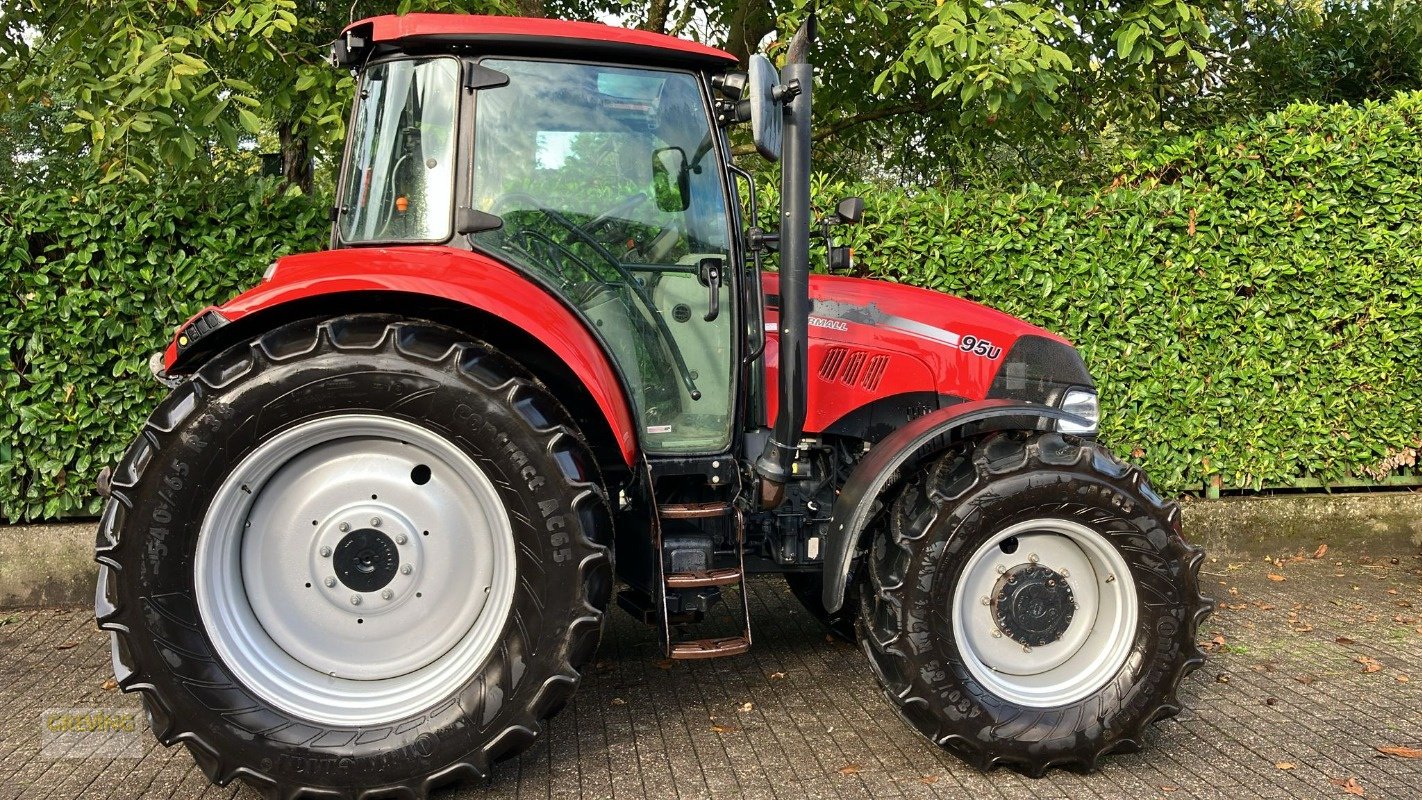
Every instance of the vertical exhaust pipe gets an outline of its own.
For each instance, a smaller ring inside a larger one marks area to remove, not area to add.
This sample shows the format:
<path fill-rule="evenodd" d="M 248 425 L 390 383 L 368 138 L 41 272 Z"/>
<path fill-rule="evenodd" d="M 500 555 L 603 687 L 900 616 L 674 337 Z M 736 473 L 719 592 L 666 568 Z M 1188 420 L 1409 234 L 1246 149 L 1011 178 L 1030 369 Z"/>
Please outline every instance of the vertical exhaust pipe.
<path fill-rule="evenodd" d="M 802 434 L 806 413 L 809 297 L 808 293 L 810 228 L 811 124 L 813 72 L 808 56 L 815 34 L 815 20 L 812 14 L 793 36 L 781 76 L 784 119 L 780 233 L 778 366 L 779 404 L 774 430 L 755 466 L 761 478 L 761 498 L 763 507 L 775 507 L 781 502 Z"/>

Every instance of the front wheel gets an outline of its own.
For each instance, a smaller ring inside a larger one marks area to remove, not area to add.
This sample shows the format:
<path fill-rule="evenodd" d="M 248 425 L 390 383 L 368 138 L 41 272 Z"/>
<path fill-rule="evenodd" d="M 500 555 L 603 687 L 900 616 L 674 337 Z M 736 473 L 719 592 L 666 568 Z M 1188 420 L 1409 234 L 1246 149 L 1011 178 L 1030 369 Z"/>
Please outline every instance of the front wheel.
<path fill-rule="evenodd" d="M 1204 661 L 1195 639 L 1197 626 L 1213 606 L 1199 592 L 1198 570 L 1204 554 L 1180 535 L 1178 507 L 1157 497 L 1139 470 L 1120 461 L 1095 444 L 1057 433 L 1011 432 L 968 441 L 909 477 L 882 515 L 867 565 L 869 579 L 860 608 L 861 642 L 889 698 L 920 732 L 984 770 L 1003 763 L 1035 776 L 1056 765 L 1090 770 L 1103 754 L 1136 750 L 1146 725 L 1179 712 L 1176 693 L 1181 680 Z"/>
<path fill-rule="evenodd" d="M 154 732 L 165 745 L 183 741 L 211 780 L 224 785 L 239 776 L 271 796 L 365 797 L 367 793 L 421 798 L 434 785 L 487 773 L 491 763 L 525 749 L 571 695 L 597 644 L 611 587 L 609 511 L 590 453 L 562 409 L 545 390 L 506 358 L 446 327 L 367 315 L 288 325 L 214 358 L 157 409 L 117 470 L 99 532 L 96 618 L 112 634 L 114 667 L 121 688 L 141 692 Z"/>

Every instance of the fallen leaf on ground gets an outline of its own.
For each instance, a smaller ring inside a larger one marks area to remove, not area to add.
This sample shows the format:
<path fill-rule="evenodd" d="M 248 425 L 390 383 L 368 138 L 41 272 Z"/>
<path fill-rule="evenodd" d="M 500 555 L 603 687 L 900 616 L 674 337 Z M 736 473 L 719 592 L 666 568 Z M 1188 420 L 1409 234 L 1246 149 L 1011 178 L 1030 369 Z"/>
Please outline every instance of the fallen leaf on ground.
<path fill-rule="evenodd" d="M 1296 765 L 1290 762 L 1285 761 L 1281 761 L 1274 764 L 1275 768 L 1281 770 L 1292 770 L 1296 768 Z"/>
<path fill-rule="evenodd" d="M 1346 779 L 1336 778 L 1330 779 L 1330 782 L 1340 787 L 1345 793 L 1358 796 L 1364 796 L 1364 789 L 1352 776 Z"/>
<path fill-rule="evenodd" d="M 856 763 L 850 763 L 838 769 L 839 774 L 847 776 L 859 774 L 862 770 L 862 767 Z"/>
<path fill-rule="evenodd" d="M 752 702 L 746 702 L 738 709 L 742 712 L 748 712 L 752 711 L 754 707 Z"/>
<path fill-rule="evenodd" d="M 1223 684 L 1228 684 L 1230 681 L 1230 676 L 1226 673 L 1219 673 L 1216 678 L 1216 682 Z"/>
<path fill-rule="evenodd" d="M 1162 792 L 1168 793 L 1172 793 L 1178 791 L 1179 787 L 1167 785 L 1163 785 L 1159 787 Z"/>
<path fill-rule="evenodd" d="M 101 686 L 102 689 L 110 691 L 114 690 L 118 688 L 118 683 L 115 678 L 106 679 Z"/>
<path fill-rule="evenodd" d="M 1329 547 L 1327 543 L 1322 543 L 1313 554 L 1313 559 L 1321 559 L 1328 551 Z"/>
<path fill-rule="evenodd" d="M 1335 642 L 1341 645 L 1351 645 L 1356 644 L 1356 641 L 1350 638 L 1341 636 L 1335 639 Z"/>
<path fill-rule="evenodd" d="M 714 732 L 723 734 L 735 732 L 737 729 L 734 725 L 720 724 L 713 724 L 710 729 Z"/>
<path fill-rule="evenodd" d="M 939 776 L 935 775 L 925 775 L 918 778 L 919 782 L 926 785 L 932 785 L 939 781 Z"/>
<path fill-rule="evenodd" d="M 1286 579 L 1284 576 L 1276 573 L 1271 573 L 1266 576 L 1270 581 L 1279 582 L 1285 581 Z"/>
<path fill-rule="evenodd" d="M 769 678 L 772 680 L 780 680 L 786 677 L 786 672 L 775 672 L 770 674 Z"/>
<path fill-rule="evenodd" d="M 626 700 L 619 698 L 614 698 L 610 701 L 610 705 L 617 706 L 621 706 L 626 704 Z"/>
<path fill-rule="evenodd" d="M 1380 746 L 1375 749 L 1384 754 L 1401 758 L 1412 759 L 1417 759 L 1422 758 L 1422 748 L 1402 746 Z"/>
<path fill-rule="evenodd" d="M 1397 674 L 1394 679 L 1399 683 L 1408 683 L 1410 680 L 1409 676 L 1402 674 Z"/>
<path fill-rule="evenodd" d="M 1312 675 L 1304 674 L 1296 677 L 1296 681 L 1306 686 L 1310 685 L 1315 682 L 1316 678 Z"/>
<path fill-rule="evenodd" d="M 1366 675 L 1382 670 L 1382 665 L 1376 660 L 1367 656 L 1360 656 L 1354 660 L 1363 665 L 1363 671 Z"/>
<path fill-rule="evenodd" d="M 62 644 L 55 646 L 55 650 L 61 651 L 71 649 L 77 646 L 79 642 L 70 642 Z"/>

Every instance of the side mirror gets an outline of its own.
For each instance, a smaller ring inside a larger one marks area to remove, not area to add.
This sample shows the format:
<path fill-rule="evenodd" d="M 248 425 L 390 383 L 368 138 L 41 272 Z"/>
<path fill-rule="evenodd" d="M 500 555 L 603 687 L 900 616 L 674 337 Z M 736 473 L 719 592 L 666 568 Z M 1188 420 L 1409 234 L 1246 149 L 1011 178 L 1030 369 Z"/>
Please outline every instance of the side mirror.
<path fill-rule="evenodd" d="M 653 193 L 659 210 L 667 212 L 683 212 L 689 207 L 690 197 L 690 173 L 685 152 L 679 147 L 672 146 L 654 151 L 652 168 L 653 182 Z"/>
<path fill-rule="evenodd" d="M 779 76 L 772 62 L 764 55 L 756 54 L 750 57 L 747 92 L 750 109 L 750 117 L 754 142 L 759 153 L 772 162 L 780 159 L 784 111 L 776 96 Z"/>
<path fill-rule="evenodd" d="M 833 220 L 840 224 L 858 224 L 862 222 L 864 203 L 863 199 L 859 197 L 850 197 L 838 202 Z"/>

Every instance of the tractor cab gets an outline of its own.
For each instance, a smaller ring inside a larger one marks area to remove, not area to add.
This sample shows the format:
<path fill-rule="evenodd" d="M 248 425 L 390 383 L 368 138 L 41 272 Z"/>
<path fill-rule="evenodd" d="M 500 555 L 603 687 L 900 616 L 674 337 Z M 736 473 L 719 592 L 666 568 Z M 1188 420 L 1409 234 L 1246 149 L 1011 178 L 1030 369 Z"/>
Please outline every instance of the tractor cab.
<path fill-rule="evenodd" d="M 729 55 L 670 38 L 631 32 L 622 47 L 584 38 L 585 24 L 545 21 L 496 40 L 500 19 L 411 15 L 392 22 L 383 18 L 347 29 L 335 51 L 338 63 L 359 67 L 359 91 L 352 117 L 332 240 L 335 248 L 435 245 L 472 249 L 512 266 L 577 311 L 611 355 L 631 400 L 642 448 L 649 456 L 723 453 L 731 449 L 739 360 L 736 252 L 732 231 L 736 221 L 725 137 L 713 114 L 711 76 L 735 65 Z M 561 42 L 556 60 L 539 44 Z"/>

